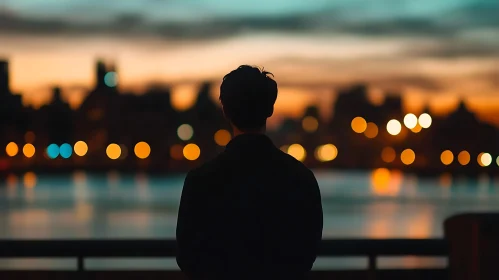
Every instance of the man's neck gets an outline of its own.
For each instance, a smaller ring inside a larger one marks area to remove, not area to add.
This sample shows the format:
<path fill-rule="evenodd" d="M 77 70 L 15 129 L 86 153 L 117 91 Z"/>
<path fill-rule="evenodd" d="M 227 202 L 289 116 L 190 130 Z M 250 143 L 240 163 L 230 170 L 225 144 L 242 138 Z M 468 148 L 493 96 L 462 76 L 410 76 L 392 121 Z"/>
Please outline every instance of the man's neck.
<path fill-rule="evenodd" d="M 233 125 L 232 127 L 233 129 L 233 136 L 235 137 L 244 134 L 265 134 L 266 130 L 266 129 L 265 125 L 263 128 L 259 129 L 252 130 L 248 131 L 243 131 L 239 129 Z"/>

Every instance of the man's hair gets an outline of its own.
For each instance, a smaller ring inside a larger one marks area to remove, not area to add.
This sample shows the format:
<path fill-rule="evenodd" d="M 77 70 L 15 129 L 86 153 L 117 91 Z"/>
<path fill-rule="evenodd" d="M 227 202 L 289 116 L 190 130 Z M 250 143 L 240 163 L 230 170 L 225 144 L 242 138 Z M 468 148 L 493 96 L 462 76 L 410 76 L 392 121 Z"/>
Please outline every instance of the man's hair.
<path fill-rule="evenodd" d="M 225 115 L 237 128 L 244 131 L 260 129 L 265 126 L 267 117 L 272 116 L 274 104 L 277 98 L 278 89 L 277 84 L 270 76 L 274 77 L 272 73 L 259 69 L 259 68 L 246 65 L 242 65 L 224 76 L 220 91 L 220 100 L 222 104 Z"/>

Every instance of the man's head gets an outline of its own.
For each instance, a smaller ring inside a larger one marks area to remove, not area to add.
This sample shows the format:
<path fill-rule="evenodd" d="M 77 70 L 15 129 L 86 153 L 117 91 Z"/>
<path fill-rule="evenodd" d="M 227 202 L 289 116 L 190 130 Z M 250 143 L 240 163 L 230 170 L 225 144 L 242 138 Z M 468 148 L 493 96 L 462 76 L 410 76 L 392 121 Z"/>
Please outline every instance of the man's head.
<path fill-rule="evenodd" d="M 277 98 L 277 83 L 270 77 L 271 73 L 259 69 L 259 68 L 246 65 L 242 65 L 225 76 L 220 89 L 220 98 L 223 108 L 224 114 L 235 127 L 243 132 L 256 131 L 262 130 L 265 126 L 267 118 L 272 116 L 275 102 Z"/>

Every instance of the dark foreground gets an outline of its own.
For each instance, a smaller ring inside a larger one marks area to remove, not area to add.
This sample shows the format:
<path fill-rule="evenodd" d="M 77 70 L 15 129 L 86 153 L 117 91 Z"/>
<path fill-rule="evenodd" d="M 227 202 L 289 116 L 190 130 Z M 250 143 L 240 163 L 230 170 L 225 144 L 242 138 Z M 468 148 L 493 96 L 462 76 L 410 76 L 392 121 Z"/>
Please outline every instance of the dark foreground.
<path fill-rule="evenodd" d="M 176 242 L 172 240 L 123 240 L 6 240 L 0 241 L 0 258 L 24 258 L 28 257 L 59 258 L 71 258 L 76 259 L 76 271 L 0 271 L 0 279 L 186 279 L 180 271 L 86 271 L 85 260 L 89 258 L 122 257 L 146 258 L 151 257 L 174 257 L 176 253 Z M 448 252 L 447 243 L 442 239 L 386 239 L 382 240 L 356 239 L 323 240 L 319 257 L 368 257 L 368 268 L 364 270 L 349 270 L 313 271 L 310 279 L 446 279 L 448 272 L 444 269 L 414 269 L 392 270 L 379 270 L 377 264 L 377 256 L 446 256 Z"/>

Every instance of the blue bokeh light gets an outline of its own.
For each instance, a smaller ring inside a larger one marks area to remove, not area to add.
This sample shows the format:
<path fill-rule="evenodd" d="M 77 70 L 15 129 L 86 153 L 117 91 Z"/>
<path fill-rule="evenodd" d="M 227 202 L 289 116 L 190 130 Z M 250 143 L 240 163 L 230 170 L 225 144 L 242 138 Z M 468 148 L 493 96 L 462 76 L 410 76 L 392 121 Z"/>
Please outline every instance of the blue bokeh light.
<path fill-rule="evenodd" d="M 48 157 L 51 159 L 54 159 L 58 157 L 60 152 L 59 146 L 56 144 L 50 144 L 47 148 L 46 152 Z"/>
<path fill-rule="evenodd" d="M 105 74 L 104 79 L 104 83 L 109 87 L 116 87 L 118 83 L 118 79 L 117 74 L 116 72 L 109 72 Z"/>
<path fill-rule="evenodd" d="M 66 159 L 70 157 L 71 157 L 72 153 L 72 148 L 70 144 L 66 143 L 65 143 L 60 146 L 60 153 L 61 157 L 62 157 Z"/>

